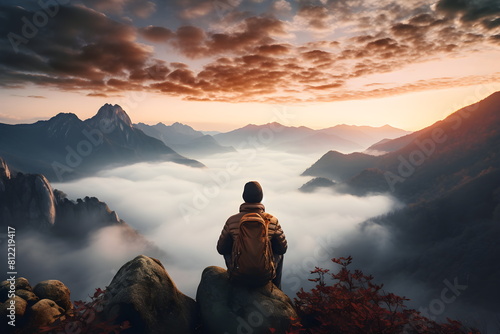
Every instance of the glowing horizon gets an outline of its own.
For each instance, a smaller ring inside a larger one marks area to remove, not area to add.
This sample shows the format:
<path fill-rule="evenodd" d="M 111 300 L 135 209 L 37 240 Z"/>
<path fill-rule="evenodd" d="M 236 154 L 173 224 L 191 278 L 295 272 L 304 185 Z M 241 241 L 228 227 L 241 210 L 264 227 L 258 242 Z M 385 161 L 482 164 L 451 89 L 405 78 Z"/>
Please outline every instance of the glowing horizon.
<path fill-rule="evenodd" d="M 161 102 L 154 106 L 159 97 L 147 98 L 137 102 L 123 98 L 115 100 L 105 98 L 92 100 L 92 104 L 83 106 L 67 107 L 64 99 L 55 105 L 46 97 L 37 102 L 37 112 L 33 114 L 32 104 L 26 104 L 25 113 L 18 108 L 17 116 L 0 112 L 0 122 L 10 124 L 33 123 L 39 120 L 47 120 L 61 112 L 70 112 L 75 114 L 82 120 L 89 118 L 96 114 L 99 108 L 106 103 L 120 105 L 129 115 L 134 123 L 144 123 L 152 125 L 159 123 L 169 125 L 177 122 L 188 125 L 199 131 L 212 131 L 227 132 L 251 124 L 261 125 L 275 121 L 287 126 L 304 126 L 314 129 L 320 129 L 342 124 L 361 126 L 372 126 L 377 127 L 388 125 L 408 131 L 417 131 L 442 119 L 461 108 L 479 101 L 500 89 L 500 84 L 492 84 L 425 92 L 410 93 L 384 98 L 336 102 L 312 106 L 282 105 L 268 105 L 256 103 L 237 104 L 223 103 L 212 103 L 208 106 L 201 102 L 189 102 L 177 100 L 165 105 Z M 202 114 L 212 112 L 211 106 L 217 107 L 218 117 L 205 119 Z M 181 112 L 164 114 L 165 108 L 176 108 Z M 284 113 L 288 115 L 285 120 L 277 120 L 276 113 Z M 322 116 L 310 117 L 310 109 Z M 372 108 L 366 115 L 359 111 L 367 108 Z M 239 111 L 243 113 L 242 118 L 234 114 Z M 4 99 L 4 106 L 13 108 Z M 201 103 L 205 109 L 200 110 Z"/>

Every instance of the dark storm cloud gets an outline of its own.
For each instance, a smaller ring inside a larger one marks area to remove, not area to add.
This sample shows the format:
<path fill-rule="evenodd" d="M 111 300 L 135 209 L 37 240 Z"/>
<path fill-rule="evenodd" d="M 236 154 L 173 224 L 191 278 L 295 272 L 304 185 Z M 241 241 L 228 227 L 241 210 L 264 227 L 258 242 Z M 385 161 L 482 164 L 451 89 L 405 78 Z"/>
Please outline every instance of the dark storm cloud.
<path fill-rule="evenodd" d="M 96 11 L 75 5 L 74 7 L 60 7 L 58 14 L 47 20 L 46 25 L 39 28 L 35 26 L 36 21 L 27 24 L 26 18 L 35 17 L 36 13 L 16 7 L 1 7 L 0 13 L 9 19 L 0 29 L 4 38 L 0 41 L 2 77 L 1 85 L 8 86 L 30 82 L 45 86 L 55 86 L 66 90 L 89 89 L 106 89 L 104 79 L 108 76 L 122 77 L 131 71 L 145 66 L 151 58 L 153 48 L 134 42 L 136 34 L 134 27 L 114 21 Z"/>
<path fill-rule="evenodd" d="M 500 17 L 493 19 L 490 20 L 488 19 L 483 20 L 482 23 L 485 28 L 489 29 L 493 29 L 499 27 L 500 27 Z"/>
<path fill-rule="evenodd" d="M 485 18 L 492 18 L 496 16 L 497 18 L 500 13 L 500 3 L 496 0 L 440 0 L 437 4 L 436 8 L 444 13 L 454 15 L 460 16 L 461 20 L 467 22 L 476 21 Z"/>

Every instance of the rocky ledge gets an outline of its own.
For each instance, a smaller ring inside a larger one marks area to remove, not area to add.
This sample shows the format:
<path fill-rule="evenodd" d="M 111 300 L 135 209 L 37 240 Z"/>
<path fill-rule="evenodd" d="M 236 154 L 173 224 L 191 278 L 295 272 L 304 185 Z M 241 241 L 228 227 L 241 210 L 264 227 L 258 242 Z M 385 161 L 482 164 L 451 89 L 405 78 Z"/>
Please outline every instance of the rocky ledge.
<path fill-rule="evenodd" d="M 196 301 L 180 292 L 160 261 L 143 255 L 139 255 L 121 267 L 97 302 L 92 303 L 96 313 L 90 318 L 96 325 L 104 323 L 110 326 L 128 324 L 122 333 L 136 334 L 158 334 L 163 333 L 176 334 L 271 333 L 285 333 L 297 316 L 290 298 L 271 283 L 259 288 L 249 288 L 230 283 L 226 269 L 213 266 L 205 269 L 202 274 L 196 297 Z M 18 278 L 15 282 L 15 296 L 8 296 L 11 289 L 11 282 L 5 281 L 0 284 L 0 313 L 4 319 L 10 311 L 11 300 L 15 299 L 16 328 L 9 327 L 5 321 L 2 325 L 7 332 L 18 333 L 33 333 L 57 320 L 64 321 L 65 317 L 70 320 L 74 315 L 69 289 L 61 282 L 54 280 L 40 282 L 33 289 L 25 278 Z M 73 322 L 65 325 L 76 328 Z"/>
<path fill-rule="evenodd" d="M 284 333 L 290 327 L 292 319 L 297 317 L 290 298 L 270 282 L 265 287 L 249 289 L 243 286 L 236 286 L 230 282 L 227 271 L 221 267 L 207 267 L 203 272 L 196 298 L 199 306 L 204 333 L 248 333 L 259 334 L 270 333 L 271 328 L 277 333 Z"/>

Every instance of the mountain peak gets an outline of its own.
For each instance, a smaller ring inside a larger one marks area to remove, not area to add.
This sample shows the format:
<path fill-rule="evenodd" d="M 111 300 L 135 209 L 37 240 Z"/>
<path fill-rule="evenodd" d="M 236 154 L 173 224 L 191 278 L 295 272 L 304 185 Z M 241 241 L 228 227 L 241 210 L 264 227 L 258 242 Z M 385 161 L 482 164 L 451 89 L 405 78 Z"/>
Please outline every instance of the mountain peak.
<path fill-rule="evenodd" d="M 176 122 L 171 125 L 171 127 L 174 129 L 191 129 L 193 128 L 189 126 L 179 122 Z"/>
<path fill-rule="evenodd" d="M 270 127 L 274 128 L 278 128 L 287 127 L 277 122 L 269 122 L 271 123 L 261 124 L 256 124 L 250 123 L 239 129 L 236 130 L 245 129 L 253 129 L 270 128 Z"/>
<path fill-rule="evenodd" d="M 386 124 L 382 126 L 381 125 L 380 129 L 391 129 L 389 130 L 398 129 L 388 124 Z"/>
<path fill-rule="evenodd" d="M 190 126 L 179 122 L 176 122 L 171 125 L 168 127 L 176 133 L 179 134 L 195 137 L 201 137 L 203 134 L 201 132 L 197 131 Z"/>
<path fill-rule="evenodd" d="M 65 113 L 61 112 L 49 119 L 50 122 L 57 122 L 59 123 L 71 121 L 78 121 L 80 120 L 77 115 L 76 115 L 72 113 Z"/>
<path fill-rule="evenodd" d="M 126 112 L 118 104 L 113 105 L 107 103 L 101 107 L 96 115 L 91 119 L 95 119 L 99 120 L 103 119 L 110 120 L 114 123 L 125 123 L 127 126 L 132 127 L 132 123 L 130 118 Z"/>
<path fill-rule="evenodd" d="M 39 121 L 44 123 L 48 126 L 47 129 L 48 132 L 51 137 L 60 135 L 66 138 L 70 132 L 74 130 L 79 128 L 81 121 L 75 114 L 71 113 L 60 113 L 55 116 L 51 118 L 47 121 Z"/>

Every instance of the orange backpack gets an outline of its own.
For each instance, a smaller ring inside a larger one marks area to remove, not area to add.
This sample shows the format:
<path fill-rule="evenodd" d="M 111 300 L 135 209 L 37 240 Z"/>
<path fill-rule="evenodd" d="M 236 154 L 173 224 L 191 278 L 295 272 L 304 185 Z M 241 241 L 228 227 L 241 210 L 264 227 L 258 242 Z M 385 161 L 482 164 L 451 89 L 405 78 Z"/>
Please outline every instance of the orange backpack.
<path fill-rule="evenodd" d="M 261 286 L 266 284 L 273 279 L 276 275 L 273 253 L 268 235 L 269 220 L 266 214 L 262 215 L 255 213 L 247 213 L 240 220 L 239 233 L 233 245 L 232 252 L 232 268 L 229 274 L 232 281 L 241 283 L 250 286 Z"/>

